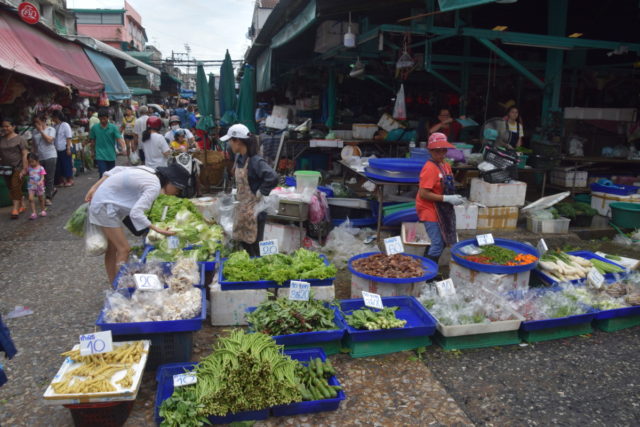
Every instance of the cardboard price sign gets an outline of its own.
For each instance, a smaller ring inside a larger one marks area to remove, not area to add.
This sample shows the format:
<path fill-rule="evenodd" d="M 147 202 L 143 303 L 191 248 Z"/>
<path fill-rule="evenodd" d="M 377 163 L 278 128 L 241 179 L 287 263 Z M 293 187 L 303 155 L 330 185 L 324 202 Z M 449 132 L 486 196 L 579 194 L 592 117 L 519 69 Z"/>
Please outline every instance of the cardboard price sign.
<path fill-rule="evenodd" d="M 173 376 L 173 382 L 174 388 L 176 387 L 180 387 L 190 385 L 197 383 L 197 378 L 195 374 L 189 373 L 185 373 L 181 374 L 178 374 Z"/>
<path fill-rule="evenodd" d="M 604 276 L 597 270 L 597 269 L 593 268 L 588 272 L 587 278 L 588 282 L 592 284 L 595 288 L 600 289 L 602 286 L 605 280 Z"/>
<path fill-rule="evenodd" d="M 260 241 L 259 244 L 260 256 L 270 255 L 279 253 L 278 252 L 278 240 L 276 239 L 271 239 L 273 240 Z"/>
<path fill-rule="evenodd" d="M 365 306 L 378 309 L 383 309 L 384 307 L 381 298 L 382 297 L 378 294 L 372 293 L 366 291 L 362 291 L 362 294 Z"/>
<path fill-rule="evenodd" d="M 540 240 L 537 245 L 537 248 L 540 253 L 540 256 L 544 255 L 548 250 L 548 247 L 544 239 L 540 239 Z"/>
<path fill-rule="evenodd" d="M 477 240 L 479 246 L 484 246 L 491 245 L 495 243 L 493 236 L 489 232 L 489 234 L 480 235 L 476 236 L 476 240 Z"/>
<path fill-rule="evenodd" d="M 308 301 L 310 294 L 310 283 L 301 281 L 291 281 L 290 284 L 289 296 L 289 300 L 302 301 Z"/>
<path fill-rule="evenodd" d="M 404 248 L 400 236 L 393 237 L 384 239 L 385 251 L 388 256 L 389 256 L 404 252 Z"/>
<path fill-rule="evenodd" d="M 455 287 L 453 282 L 450 278 L 443 281 L 436 282 L 436 289 L 439 296 L 444 297 L 455 295 L 456 293 Z"/>
<path fill-rule="evenodd" d="M 134 279 L 136 283 L 136 288 L 139 290 L 150 290 L 154 291 L 161 290 L 165 287 L 163 285 L 160 281 L 157 275 L 153 274 L 134 274 Z"/>
<path fill-rule="evenodd" d="M 80 352 L 81 356 L 88 356 L 90 355 L 111 352 L 113 348 L 112 341 L 112 335 L 110 330 L 98 332 L 88 334 L 80 335 L 79 339 L 80 343 Z"/>

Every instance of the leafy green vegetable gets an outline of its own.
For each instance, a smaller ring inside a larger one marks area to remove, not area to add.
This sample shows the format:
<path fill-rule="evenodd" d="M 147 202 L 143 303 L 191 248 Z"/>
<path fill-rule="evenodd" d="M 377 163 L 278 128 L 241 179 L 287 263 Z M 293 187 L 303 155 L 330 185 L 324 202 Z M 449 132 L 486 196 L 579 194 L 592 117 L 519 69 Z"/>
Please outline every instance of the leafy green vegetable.
<path fill-rule="evenodd" d="M 323 302 L 318 300 L 298 301 L 291 300 L 284 298 L 280 298 L 275 300 L 268 300 L 260 304 L 253 312 L 246 315 L 247 320 L 253 330 L 274 336 L 306 332 L 329 330 L 337 329 L 334 319 L 334 311 Z"/>
<path fill-rule="evenodd" d="M 402 328 L 407 324 L 406 320 L 401 320 L 396 317 L 395 313 L 399 307 L 386 307 L 379 311 L 374 311 L 366 307 L 358 310 L 354 310 L 351 315 L 347 315 L 346 319 L 350 326 L 356 329 L 363 329 L 374 330 L 381 329 Z"/>
<path fill-rule="evenodd" d="M 304 249 L 298 249 L 293 255 L 275 254 L 251 259 L 247 251 L 241 251 L 231 254 L 225 263 L 223 273 L 226 281 L 236 282 L 257 281 L 263 280 L 276 282 L 281 285 L 288 280 L 305 279 L 325 279 L 335 277 L 337 270 L 333 264 L 326 266 L 318 254 Z"/>
<path fill-rule="evenodd" d="M 149 220 L 153 223 L 161 222 L 165 206 L 167 206 L 167 212 L 164 221 L 174 220 L 178 212 L 185 209 L 195 216 L 195 217 L 203 222 L 204 218 L 196 206 L 190 200 L 169 195 L 160 194 L 151 207 L 146 213 Z"/>
<path fill-rule="evenodd" d="M 79 237 L 84 237 L 85 229 L 85 223 L 88 216 L 88 211 L 89 203 L 84 203 L 75 210 L 65 225 L 64 229 L 75 235 Z"/>
<path fill-rule="evenodd" d="M 205 416 L 199 414 L 205 406 L 196 402 L 196 389 L 195 385 L 191 385 L 177 388 L 175 388 L 173 393 L 169 398 L 164 401 L 160 407 L 159 414 L 163 419 L 160 427 L 198 427 L 207 424 L 211 424 Z"/>

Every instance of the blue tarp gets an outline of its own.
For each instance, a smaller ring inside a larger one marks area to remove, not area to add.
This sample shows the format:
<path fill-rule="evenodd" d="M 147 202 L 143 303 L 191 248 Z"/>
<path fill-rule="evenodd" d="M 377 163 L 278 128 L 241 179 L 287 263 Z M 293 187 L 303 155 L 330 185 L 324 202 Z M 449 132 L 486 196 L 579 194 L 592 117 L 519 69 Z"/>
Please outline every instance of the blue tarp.
<path fill-rule="evenodd" d="M 84 48 L 86 53 L 105 86 L 105 90 L 109 99 L 113 101 L 129 99 L 131 98 L 131 93 L 127 85 L 121 76 L 110 58 L 89 48 Z"/>

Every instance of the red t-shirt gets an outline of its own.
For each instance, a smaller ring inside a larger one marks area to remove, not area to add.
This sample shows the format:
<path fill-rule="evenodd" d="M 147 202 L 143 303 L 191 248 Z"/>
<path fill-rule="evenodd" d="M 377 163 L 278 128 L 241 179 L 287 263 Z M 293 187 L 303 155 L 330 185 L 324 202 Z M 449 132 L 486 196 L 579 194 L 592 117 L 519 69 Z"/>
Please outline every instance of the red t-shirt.
<path fill-rule="evenodd" d="M 455 119 L 454 121 L 450 123 L 448 128 L 444 128 L 444 127 L 437 131 L 446 135 L 448 141 L 457 141 L 462 127 L 459 122 L 458 123 Z"/>
<path fill-rule="evenodd" d="M 442 184 L 443 176 L 438 166 L 431 161 L 427 161 L 420 174 L 419 187 L 431 190 L 434 194 L 443 195 L 444 191 Z M 416 198 L 416 207 L 418 218 L 421 221 L 437 222 L 437 214 L 434 202 L 425 200 L 421 198 L 419 192 Z M 452 175 L 452 171 L 450 165 L 444 161 L 440 166 L 445 173 L 445 174 Z"/>

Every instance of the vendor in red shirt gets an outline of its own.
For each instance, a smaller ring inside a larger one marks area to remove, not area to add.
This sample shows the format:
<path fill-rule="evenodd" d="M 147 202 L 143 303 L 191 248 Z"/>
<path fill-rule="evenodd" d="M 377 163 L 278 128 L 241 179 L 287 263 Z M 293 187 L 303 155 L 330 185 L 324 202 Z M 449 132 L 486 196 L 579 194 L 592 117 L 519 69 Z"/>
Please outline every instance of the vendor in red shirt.
<path fill-rule="evenodd" d="M 447 137 L 441 133 L 434 133 L 429 137 L 428 147 L 431 157 L 425 164 L 420 174 L 419 189 L 416 199 L 416 209 L 419 220 L 424 223 L 427 232 L 432 242 L 427 253 L 427 257 L 437 263 L 446 245 L 456 244 L 456 229 L 454 205 L 459 205 L 463 203 L 463 198 L 455 193 L 454 179 L 450 165 L 444 161 L 448 148 L 456 148 L 447 141 Z"/>
<path fill-rule="evenodd" d="M 458 140 L 460 132 L 462 127 L 459 122 L 454 119 L 451 114 L 450 110 L 446 108 L 441 108 L 438 117 L 438 123 L 437 123 L 429 128 L 429 133 L 432 134 L 438 132 L 444 134 L 449 140 L 454 141 Z M 465 118 L 462 115 L 461 118 Z"/>

